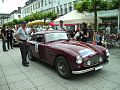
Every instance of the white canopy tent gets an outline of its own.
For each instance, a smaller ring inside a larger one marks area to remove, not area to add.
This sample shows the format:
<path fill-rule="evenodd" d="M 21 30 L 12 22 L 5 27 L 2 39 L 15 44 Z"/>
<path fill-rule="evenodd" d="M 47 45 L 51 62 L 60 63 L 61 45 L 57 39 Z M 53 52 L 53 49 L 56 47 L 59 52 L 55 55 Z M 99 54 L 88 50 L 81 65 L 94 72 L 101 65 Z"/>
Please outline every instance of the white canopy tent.
<path fill-rule="evenodd" d="M 94 15 L 90 15 L 89 13 L 85 12 L 81 13 L 76 10 L 73 10 L 73 11 L 65 15 L 60 17 L 55 20 L 54 21 L 55 24 L 59 24 L 60 19 L 61 20 L 64 21 L 64 24 L 73 24 L 85 22 L 88 23 L 94 23 Z M 98 18 L 98 22 L 101 22 L 100 18 L 99 20 Z"/>

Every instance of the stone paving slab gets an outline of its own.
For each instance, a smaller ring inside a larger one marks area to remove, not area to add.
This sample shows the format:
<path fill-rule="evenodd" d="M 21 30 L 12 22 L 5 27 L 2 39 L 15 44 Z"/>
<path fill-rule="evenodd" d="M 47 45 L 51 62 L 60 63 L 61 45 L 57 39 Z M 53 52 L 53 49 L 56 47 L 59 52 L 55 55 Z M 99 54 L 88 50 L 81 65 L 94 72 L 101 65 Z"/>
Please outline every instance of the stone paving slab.
<path fill-rule="evenodd" d="M 23 67 L 21 63 L 21 57 L 19 48 L 17 47 L 7 52 L 3 52 L 1 47 L 1 40 L 0 42 L 0 90 L 120 90 L 120 49 L 111 49 L 110 52 L 111 55 L 109 61 L 110 61 L 108 65 L 107 65 L 101 70 L 93 72 L 91 72 L 79 75 L 74 75 L 73 78 L 72 78 L 68 80 L 61 78 L 57 73 L 54 68 L 42 62 L 36 62 L 38 61 L 32 62 L 34 61 L 28 61 L 30 62 L 30 66 L 28 67 Z"/>
<path fill-rule="evenodd" d="M 0 90 L 9 90 L 9 89 L 8 85 L 1 85 L 0 88 Z"/>
<path fill-rule="evenodd" d="M 10 88 L 10 90 L 27 90 L 31 89 L 35 87 L 29 80 L 23 80 L 21 81 L 9 84 L 8 85 Z"/>

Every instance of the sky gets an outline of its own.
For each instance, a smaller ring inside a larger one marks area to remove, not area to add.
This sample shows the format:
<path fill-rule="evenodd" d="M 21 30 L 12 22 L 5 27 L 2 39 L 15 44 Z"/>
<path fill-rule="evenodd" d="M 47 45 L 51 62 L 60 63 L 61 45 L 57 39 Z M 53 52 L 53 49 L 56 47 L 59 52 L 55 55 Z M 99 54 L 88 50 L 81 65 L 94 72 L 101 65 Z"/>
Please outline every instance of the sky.
<path fill-rule="evenodd" d="M 4 3 L 2 3 L 2 0 L 0 0 L 0 13 L 8 13 L 8 14 L 12 12 L 13 11 L 18 9 L 18 7 L 22 7 L 25 6 L 25 2 L 29 0 L 4 0 Z"/>

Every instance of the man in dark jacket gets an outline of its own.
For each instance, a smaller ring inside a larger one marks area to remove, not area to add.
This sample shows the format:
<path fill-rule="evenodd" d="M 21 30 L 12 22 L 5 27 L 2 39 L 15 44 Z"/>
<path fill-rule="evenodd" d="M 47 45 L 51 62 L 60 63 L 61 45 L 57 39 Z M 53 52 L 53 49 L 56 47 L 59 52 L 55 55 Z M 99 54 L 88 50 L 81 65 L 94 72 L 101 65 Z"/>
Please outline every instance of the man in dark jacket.
<path fill-rule="evenodd" d="M 6 46 L 6 29 L 4 24 L 3 27 L 1 31 L 2 37 L 2 43 L 3 51 L 7 51 Z"/>
<path fill-rule="evenodd" d="M 88 32 L 87 25 L 84 21 L 82 24 L 82 28 L 81 33 L 82 39 L 80 39 L 84 42 L 87 42 L 88 36 Z"/>
<path fill-rule="evenodd" d="M 12 44 L 13 39 L 13 35 L 14 31 L 8 27 L 7 31 L 6 29 L 7 42 L 7 46 L 9 50 L 11 48 L 9 47 L 10 45 L 12 50 L 13 48 L 13 42 Z"/>

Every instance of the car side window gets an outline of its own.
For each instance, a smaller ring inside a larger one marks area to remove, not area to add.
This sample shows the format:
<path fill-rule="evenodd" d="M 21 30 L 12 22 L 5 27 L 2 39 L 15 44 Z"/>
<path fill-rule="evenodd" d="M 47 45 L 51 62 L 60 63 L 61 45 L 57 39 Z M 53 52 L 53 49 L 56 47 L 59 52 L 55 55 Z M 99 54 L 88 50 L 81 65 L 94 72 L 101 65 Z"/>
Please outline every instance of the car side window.
<path fill-rule="evenodd" d="M 36 41 L 36 35 L 32 36 L 31 40 L 34 41 Z"/>
<path fill-rule="evenodd" d="M 42 34 L 37 34 L 33 36 L 32 36 L 31 40 L 34 41 L 38 42 L 39 43 L 44 43 L 44 35 Z"/>
<path fill-rule="evenodd" d="M 44 43 L 44 36 L 41 34 L 36 36 L 36 41 L 40 43 Z"/>

